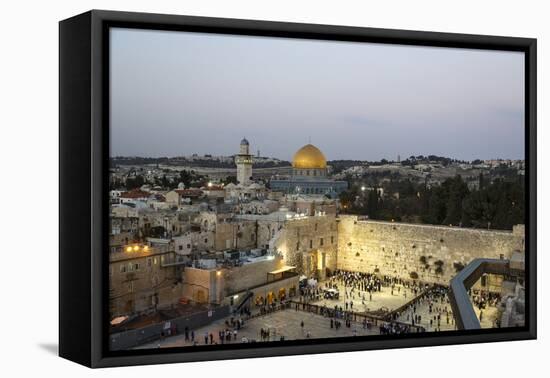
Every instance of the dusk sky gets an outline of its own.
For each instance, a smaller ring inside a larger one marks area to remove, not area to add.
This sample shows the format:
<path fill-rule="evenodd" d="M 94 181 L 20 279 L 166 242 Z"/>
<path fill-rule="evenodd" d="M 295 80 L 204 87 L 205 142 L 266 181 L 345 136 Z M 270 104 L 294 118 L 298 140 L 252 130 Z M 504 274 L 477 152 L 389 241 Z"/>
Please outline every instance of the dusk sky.
<path fill-rule="evenodd" d="M 237 153 L 240 140 L 246 136 L 255 155 L 259 148 L 261 155 L 290 160 L 295 151 L 310 140 L 323 151 L 328 160 L 341 159 L 375 160 L 431 154 L 467 160 L 497 158 L 524 159 L 524 53 L 392 45 L 224 35 L 165 31 L 150 31 L 115 28 L 111 33 L 111 156 L 180 156 L 194 154 L 230 155 Z"/>

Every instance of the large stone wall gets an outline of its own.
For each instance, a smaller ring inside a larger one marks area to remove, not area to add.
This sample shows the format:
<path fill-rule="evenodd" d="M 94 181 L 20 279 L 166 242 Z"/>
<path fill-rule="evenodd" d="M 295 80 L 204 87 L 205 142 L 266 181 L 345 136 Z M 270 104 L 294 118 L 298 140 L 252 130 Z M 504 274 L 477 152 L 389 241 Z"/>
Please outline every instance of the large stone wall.
<path fill-rule="evenodd" d="M 324 274 L 325 268 L 332 270 L 336 269 L 338 242 L 338 232 L 336 219 L 334 215 L 326 215 L 324 216 L 315 216 L 289 220 L 285 222 L 284 227 L 279 231 L 277 239 L 274 246 L 282 255 L 287 265 L 296 266 L 298 272 L 310 276 L 314 275 L 318 273 Z"/>
<path fill-rule="evenodd" d="M 476 257 L 509 259 L 514 251 L 524 252 L 524 229 L 522 225 L 516 226 L 513 232 L 426 225 L 359 220 L 354 216 L 340 216 L 338 227 L 338 256 L 337 265 L 339 269 L 367 272 L 378 272 L 382 275 L 388 275 L 409 279 L 412 272 L 417 272 L 419 281 L 446 284 L 456 274 L 455 263 L 466 265 Z M 442 273 L 436 274 L 436 261 L 443 261 Z M 427 260 L 426 264 L 421 262 L 422 255 Z"/>

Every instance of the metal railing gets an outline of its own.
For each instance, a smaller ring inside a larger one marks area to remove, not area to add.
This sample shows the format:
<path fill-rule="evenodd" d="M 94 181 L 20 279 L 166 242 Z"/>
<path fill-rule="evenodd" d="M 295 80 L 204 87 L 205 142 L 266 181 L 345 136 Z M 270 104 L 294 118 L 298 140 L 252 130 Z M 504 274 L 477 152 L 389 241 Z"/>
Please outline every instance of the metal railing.
<path fill-rule="evenodd" d="M 495 274 L 504 276 L 509 274 L 509 260 L 499 259 L 482 259 L 474 259 L 452 279 L 450 285 L 450 289 L 448 294 L 450 303 L 458 330 L 469 330 L 481 328 L 480 322 L 474 310 L 468 291 L 480 278 L 484 274 Z"/>

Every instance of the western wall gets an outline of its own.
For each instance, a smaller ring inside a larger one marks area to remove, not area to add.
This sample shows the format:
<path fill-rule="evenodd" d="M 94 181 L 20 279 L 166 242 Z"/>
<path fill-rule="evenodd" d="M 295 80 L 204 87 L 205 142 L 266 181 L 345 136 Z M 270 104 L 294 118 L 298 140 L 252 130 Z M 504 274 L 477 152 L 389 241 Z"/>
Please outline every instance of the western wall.
<path fill-rule="evenodd" d="M 460 267 L 465 266 L 475 258 L 500 258 L 509 259 L 514 251 L 525 252 L 524 243 L 524 225 L 516 225 L 512 231 L 488 230 L 442 226 L 361 220 L 356 216 L 341 216 L 338 221 L 338 238 L 337 267 L 340 269 L 367 272 L 376 272 L 380 274 L 409 279 L 416 274 L 419 281 L 447 285 Z"/>

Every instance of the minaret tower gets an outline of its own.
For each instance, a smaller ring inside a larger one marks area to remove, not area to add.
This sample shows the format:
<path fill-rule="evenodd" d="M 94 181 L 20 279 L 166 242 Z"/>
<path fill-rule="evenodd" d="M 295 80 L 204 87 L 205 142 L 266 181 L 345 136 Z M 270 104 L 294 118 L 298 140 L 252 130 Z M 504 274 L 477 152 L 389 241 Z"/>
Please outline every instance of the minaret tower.
<path fill-rule="evenodd" d="M 237 179 L 238 183 L 245 186 L 251 184 L 252 170 L 252 156 L 249 152 L 249 143 L 246 138 L 243 138 L 240 144 L 240 149 L 239 154 L 235 157 L 235 162 L 237 166 Z"/>

